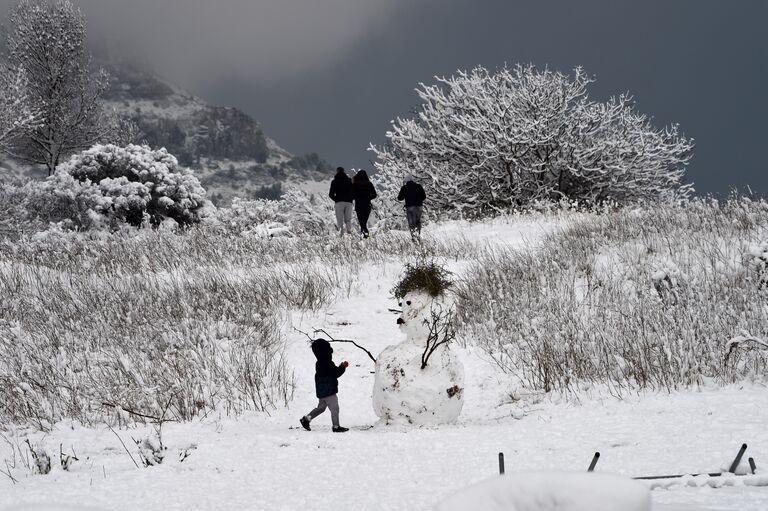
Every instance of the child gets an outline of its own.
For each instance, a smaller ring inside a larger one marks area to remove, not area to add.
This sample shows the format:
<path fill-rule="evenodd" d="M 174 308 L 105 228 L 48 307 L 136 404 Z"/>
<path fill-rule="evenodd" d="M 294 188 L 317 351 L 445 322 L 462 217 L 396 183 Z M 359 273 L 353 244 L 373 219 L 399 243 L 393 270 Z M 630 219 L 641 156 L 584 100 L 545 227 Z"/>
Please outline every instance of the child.
<path fill-rule="evenodd" d="M 316 339 L 311 343 L 311 348 L 317 359 L 315 379 L 316 395 L 319 400 L 318 406 L 307 415 L 300 419 L 300 423 L 306 430 L 310 431 L 310 421 L 322 413 L 329 407 L 331 411 L 333 432 L 345 432 L 349 429 L 339 426 L 339 407 L 337 394 L 338 390 L 338 379 L 345 371 L 349 364 L 345 360 L 337 367 L 332 360 L 333 349 L 325 339 Z"/>

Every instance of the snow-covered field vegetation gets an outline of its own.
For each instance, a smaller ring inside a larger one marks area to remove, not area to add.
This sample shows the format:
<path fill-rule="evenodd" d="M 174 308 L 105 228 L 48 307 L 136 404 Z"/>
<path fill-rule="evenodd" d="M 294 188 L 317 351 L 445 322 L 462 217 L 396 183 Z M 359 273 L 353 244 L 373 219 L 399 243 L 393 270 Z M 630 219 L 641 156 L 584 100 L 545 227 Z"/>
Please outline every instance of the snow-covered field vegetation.
<path fill-rule="evenodd" d="M 738 352 L 725 357 L 726 341 L 738 336 L 763 336 L 768 319 L 766 306 L 765 241 L 768 210 L 765 203 L 745 199 L 722 202 L 693 200 L 682 206 L 631 208 L 594 216 L 566 230 L 546 237 L 537 252 L 484 254 L 469 270 L 460 293 L 467 304 L 462 309 L 470 334 L 506 372 L 520 377 L 526 386 L 543 390 L 572 390 L 585 380 L 606 383 L 618 394 L 637 388 L 670 389 L 699 384 L 712 380 L 723 383 L 759 378 L 767 374 L 766 358 Z"/>
<path fill-rule="evenodd" d="M 288 402 L 293 392 L 292 371 L 285 364 L 279 328 L 287 310 L 315 311 L 360 285 L 359 266 L 410 252 L 412 241 L 386 234 L 365 245 L 328 242 L 328 237 L 262 238 L 258 232 L 239 237 L 218 223 L 185 232 L 131 231 L 113 235 L 97 233 L 92 236 L 52 231 L 6 243 L 1 273 L 3 304 L 2 341 L 8 367 L 3 373 L 4 391 L 0 413 L 4 421 L 33 420 L 42 427 L 68 417 L 83 421 L 102 420 L 116 408 L 158 417 L 163 413 L 184 420 L 221 409 L 228 414 L 250 409 L 262 410 Z M 462 242 L 434 242 L 424 246 L 424 253 L 455 257 L 464 250 Z"/>
<path fill-rule="evenodd" d="M 432 222 L 417 246 L 404 231 L 378 231 L 369 241 L 320 233 L 292 234 L 293 219 L 259 217 L 259 224 L 281 225 L 274 238 L 259 230 L 243 230 L 249 206 L 184 231 L 156 230 L 80 233 L 57 231 L 5 237 L 0 250 L 0 343 L 0 421 L 3 425 L 0 506 L 23 502 L 87 503 L 110 509 L 218 509 L 245 508 L 426 509 L 462 487 L 494 475 L 497 451 L 506 451 L 508 470 L 584 470 L 594 450 L 604 451 L 598 470 L 629 475 L 720 471 L 744 441 L 758 463 L 768 450 L 762 431 L 766 352 L 728 348 L 730 338 L 765 335 L 764 287 L 766 203 L 739 198 L 730 202 L 693 201 L 678 205 L 591 212 L 563 209 L 506 216 L 480 222 Z M 406 263 L 434 259 L 451 270 L 461 320 L 455 344 L 466 369 L 464 410 L 457 424 L 421 428 L 380 424 L 371 405 L 373 366 L 366 354 L 348 344 L 336 344 L 335 361 L 349 359 L 352 366 L 340 382 L 342 422 L 354 430 L 333 437 L 320 416 L 309 433 L 299 428 L 297 419 L 314 406 L 313 359 L 305 334 L 321 328 L 338 339 L 353 339 L 375 354 L 402 339 L 390 309 L 398 306 L 391 292 Z M 713 509 L 739 509 L 768 500 L 759 475 L 721 480 L 717 491 L 698 479 L 663 484 L 651 494 L 658 509 L 698 509 L 695 505 L 714 503 Z M 330 229 L 320 210 L 298 215 L 315 228 Z M 52 472 L 40 475 L 31 451 L 48 453 Z M 691 507 L 662 507 L 665 502 Z"/>

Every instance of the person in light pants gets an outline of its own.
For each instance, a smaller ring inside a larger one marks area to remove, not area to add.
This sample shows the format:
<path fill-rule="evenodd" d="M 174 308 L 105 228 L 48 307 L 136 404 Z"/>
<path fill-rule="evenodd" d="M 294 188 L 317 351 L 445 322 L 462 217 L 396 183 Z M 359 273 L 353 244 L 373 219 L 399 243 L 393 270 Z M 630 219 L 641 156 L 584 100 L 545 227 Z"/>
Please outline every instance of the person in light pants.
<path fill-rule="evenodd" d="M 352 234 L 353 189 L 351 178 L 347 176 L 343 167 L 337 167 L 336 175 L 332 181 L 329 192 L 329 196 L 335 203 L 335 212 L 338 232 L 343 235 L 345 229 L 348 234 Z"/>
<path fill-rule="evenodd" d="M 337 229 L 343 236 L 345 229 L 347 234 L 352 234 L 352 230 L 351 226 L 352 220 L 353 205 L 351 202 L 341 201 L 335 203 L 335 210 Z"/>
<path fill-rule="evenodd" d="M 426 199 L 426 194 L 424 189 L 420 184 L 416 183 L 411 175 L 406 175 L 404 179 L 404 183 L 397 198 L 398 201 L 405 201 L 406 217 L 411 235 L 414 240 L 418 240 L 421 235 L 423 204 Z"/>

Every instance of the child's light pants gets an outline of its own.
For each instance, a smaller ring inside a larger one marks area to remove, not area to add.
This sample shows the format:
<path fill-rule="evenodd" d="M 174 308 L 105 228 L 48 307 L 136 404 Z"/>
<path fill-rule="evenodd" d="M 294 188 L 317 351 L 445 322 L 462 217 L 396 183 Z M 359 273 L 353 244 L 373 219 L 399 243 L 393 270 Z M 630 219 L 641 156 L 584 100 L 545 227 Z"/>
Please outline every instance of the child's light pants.
<path fill-rule="evenodd" d="M 338 398 L 336 394 L 318 399 L 320 400 L 316 408 L 309 413 L 310 421 L 324 412 L 328 408 L 330 408 L 333 427 L 339 427 L 339 407 Z"/>

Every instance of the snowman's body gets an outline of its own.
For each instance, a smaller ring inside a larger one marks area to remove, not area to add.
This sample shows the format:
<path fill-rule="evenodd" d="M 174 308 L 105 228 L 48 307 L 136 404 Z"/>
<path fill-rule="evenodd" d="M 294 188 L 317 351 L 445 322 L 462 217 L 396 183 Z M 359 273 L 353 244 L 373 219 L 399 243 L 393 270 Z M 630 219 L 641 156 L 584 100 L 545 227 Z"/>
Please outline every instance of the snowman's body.
<path fill-rule="evenodd" d="M 373 399 L 374 410 L 379 417 L 387 422 L 403 422 L 420 425 L 427 425 L 454 422 L 460 414 L 463 404 L 463 386 L 464 374 L 463 365 L 449 345 L 442 345 L 429 357 L 427 365 L 422 370 L 422 359 L 429 338 L 433 312 L 447 311 L 450 305 L 442 298 L 434 298 L 423 292 L 412 292 L 403 297 L 402 304 L 403 313 L 398 320 L 406 337 L 405 341 L 387 348 L 377 357 Z"/>

